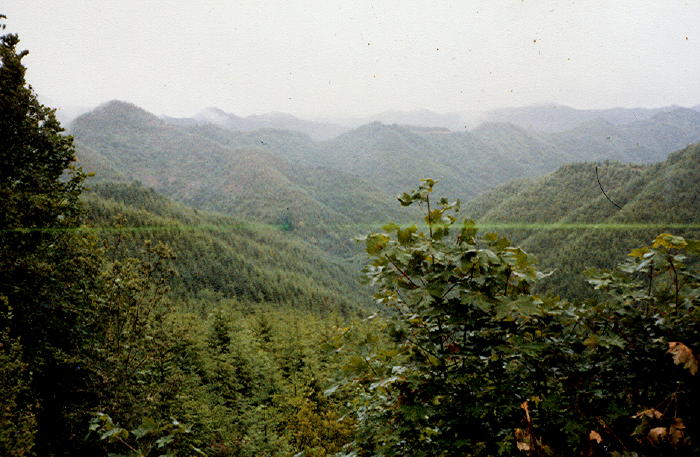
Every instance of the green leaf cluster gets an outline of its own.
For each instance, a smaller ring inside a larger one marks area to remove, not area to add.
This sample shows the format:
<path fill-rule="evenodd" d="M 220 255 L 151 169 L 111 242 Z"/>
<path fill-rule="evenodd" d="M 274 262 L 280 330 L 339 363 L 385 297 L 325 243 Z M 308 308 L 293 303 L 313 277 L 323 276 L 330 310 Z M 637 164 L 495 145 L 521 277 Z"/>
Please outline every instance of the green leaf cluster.
<path fill-rule="evenodd" d="M 693 437 L 698 436 L 697 350 L 700 341 L 699 286 L 697 242 L 668 234 L 659 235 L 651 246 L 632 251 L 630 260 L 614 271 L 593 271 L 590 281 L 608 294 L 599 300 L 578 303 L 532 293 L 534 283 L 547 276 L 536 269 L 530 255 L 496 234 L 478 235 L 472 221 L 457 222 L 456 208 L 442 199 L 435 210 L 429 208 L 431 183 L 401 197 L 401 204 L 425 204 L 427 231 L 387 224 L 384 231 L 363 237 L 370 260 L 364 271 L 368 281 L 376 287 L 375 300 L 385 308 L 397 352 L 392 358 L 377 352 L 366 360 L 373 370 L 359 370 L 354 382 L 366 390 L 358 392 L 354 408 L 360 425 L 354 448 L 364 455 L 482 455 L 631 455 L 693 455 L 698 450 Z M 655 407 L 660 411 L 652 420 L 638 413 Z"/>

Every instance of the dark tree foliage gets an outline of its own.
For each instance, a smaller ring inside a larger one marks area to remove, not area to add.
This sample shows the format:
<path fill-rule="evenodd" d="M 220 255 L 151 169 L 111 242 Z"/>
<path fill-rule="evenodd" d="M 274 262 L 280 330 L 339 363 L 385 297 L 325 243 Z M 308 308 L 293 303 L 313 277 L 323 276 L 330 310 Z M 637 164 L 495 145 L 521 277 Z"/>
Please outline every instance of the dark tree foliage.
<path fill-rule="evenodd" d="M 30 377 L 31 395 L 16 395 L 14 409 L 25 425 L 28 410 L 36 414 L 36 452 L 42 455 L 74 455 L 73 437 L 80 433 L 76 428 L 76 418 L 90 400 L 85 391 L 87 379 L 81 367 L 81 348 L 90 339 L 89 312 L 85 308 L 90 283 L 97 265 L 89 240 L 79 239 L 64 230 L 77 224 L 80 211 L 78 201 L 84 174 L 70 165 L 74 157 L 71 138 L 63 135 L 53 110 L 40 104 L 33 90 L 26 82 L 22 59 L 28 52 L 16 50 L 20 39 L 12 33 L 0 37 L 0 331 L 3 336 L 0 351 L 12 348 L 4 357 L 9 357 L 24 376 Z M 31 450 L 31 443 L 25 441 L 26 451 Z"/>
<path fill-rule="evenodd" d="M 61 178 L 74 160 L 74 152 L 71 137 L 62 135 L 63 130 L 55 116 L 55 110 L 41 105 L 31 87 L 25 81 L 25 69 L 21 61 L 28 51 L 16 51 L 20 40 L 16 34 L 6 34 L 0 38 L 0 56 L 2 63 L 0 67 L 0 197 L 4 208 L 0 216 L 0 228 L 64 227 L 74 221 L 77 209 L 77 199 L 82 189 L 82 174 L 73 171 L 65 180 Z"/>
<path fill-rule="evenodd" d="M 685 456 L 698 455 L 698 373 L 700 332 L 698 258 L 700 242 L 665 233 L 658 236 L 651 245 L 631 251 L 626 262 L 613 271 L 590 270 L 588 282 L 605 293 L 599 301 L 575 302 L 533 294 L 530 286 L 543 275 L 532 266 L 530 256 L 494 233 L 478 237 L 474 223 L 455 224 L 459 205 L 443 199 L 431 207 L 432 180 L 425 180 L 417 190 L 398 197 L 402 205 L 424 204 L 426 230 L 390 224 L 364 238 L 371 263 L 364 269 L 369 280 L 379 288 L 374 298 L 390 309 L 399 354 L 388 358 L 379 349 L 365 360 L 373 369 L 353 382 L 365 387 L 354 405 L 361 423 L 356 445 L 363 455 L 411 456 Z"/>

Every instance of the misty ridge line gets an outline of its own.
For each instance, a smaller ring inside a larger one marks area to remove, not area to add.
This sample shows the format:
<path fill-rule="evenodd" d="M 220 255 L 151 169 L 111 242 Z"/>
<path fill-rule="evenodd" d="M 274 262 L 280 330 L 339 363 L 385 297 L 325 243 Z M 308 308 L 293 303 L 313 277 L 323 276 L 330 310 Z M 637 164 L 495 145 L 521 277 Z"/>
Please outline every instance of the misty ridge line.
<path fill-rule="evenodd" d="M 386 111 L 362 116 L 306 116 L 277 111 L 247 115 L 239 115 L 217 107 L 207 107 L 190 116 L 178 117 L 166 114 L 154 115 L 167 124 L 180 127 L 192 127 L 211 124 L 235 131 L 251 132 L 264 129 L 284 130 L 305 133 L 318 142 L 331 139 L 364 125 L 378 122 L 387 125 L 398 125 L 429 129 L 422 133 L 450 133 L 468 132 L 489 123 L 509 123 L 525 129 L 540 133 L 555 133 L 574 129 L 582 124 L 598 120 L 619 126 L 650 119 L 657 114 L 686 109 L 700 112 L 700 104 L 692 106 L 671 105 L 658 107 L 620 107 L 593 109 L 582 109 L 556 103 L 541 103 L 529 105 L 483 110 L 440 112 L 424 108 Z M 58 119 L 66 126 L 82 115 L 120 100 L 111 100 L 95 106 L 67 107 L 57 109 Z M 128 104 L 134 103 L 121 101 Z"/>

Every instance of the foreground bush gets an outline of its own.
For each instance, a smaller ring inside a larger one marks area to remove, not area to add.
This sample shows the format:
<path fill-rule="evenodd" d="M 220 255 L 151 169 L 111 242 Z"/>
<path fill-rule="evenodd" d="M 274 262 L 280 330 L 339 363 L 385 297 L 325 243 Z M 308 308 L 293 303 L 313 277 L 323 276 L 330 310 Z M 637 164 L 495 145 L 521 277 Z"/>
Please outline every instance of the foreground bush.
<path fill-rule="evenodd" d="M 353 381 L 360 389 L 355 405 L 361 425 L 355 445 L 360 455 L 413 456 L 579 455 L 660 456 L 698 455 L 698 354 L 700 338 L 700 276 L 697 259 L 700 243 L 667 234 L 660 235 L 651 245 L 630 252 L 629 260 L 614 271 L 589 271 L 589 282 L 602 292 L 599 300 L 580 303 L 532 294 L 532 285 L 544 275 L 534 268 L 530 256 L 494 233 L 480 237 L 470 221 L 457 222 L 458 204 L 441 199 L 436 206 L 430 198 L 434 181 L 425 179 L 417 190 L 398 198 L 403 205 L 422 204 L 426 207 L 425 228 L 388 225 L 364 238 L 370 262 L 364 270 L 369 281 L 377 287 L 376 299 L 391 315 L 390 333 L 400 349 L 395 357 L 379 351 L 365 358 L 370 369 Z"/>

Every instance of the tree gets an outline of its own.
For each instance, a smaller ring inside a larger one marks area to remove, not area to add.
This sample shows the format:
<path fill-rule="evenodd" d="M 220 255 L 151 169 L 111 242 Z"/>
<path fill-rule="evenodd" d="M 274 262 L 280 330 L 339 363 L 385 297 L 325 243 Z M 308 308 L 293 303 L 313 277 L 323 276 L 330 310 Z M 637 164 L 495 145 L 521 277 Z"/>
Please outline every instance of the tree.
<path fill-rule="evenodd" d="M 1 331 L 0 337 L 0 455 L 11 457 L 20 457 L 28 455 L 34 443 L 35 427 L 35 417 L 29 389 L 29 376 L 26 363 L 21 360 L 22 354 L 22 348 L 16 340 L 12 341 L 8 336 L 6 331 Z"/>
<path fill-rule="evenodd" d="M 668 234 L 659 235 L 651 246 L 635 249 L 616 271 L 591 271 L 590 283 L 609 294 L 599 301 L 576 303 L 531 293 L 531 283 L 544 276 L 532 266 L 530 256 L 495 233 L 477 237 L 476 227 L 468 221 L 456 225 L 459 205 L 443 199 L 436 205 L 430 198 L 435 181 L 425 179 L 417 190 L 398 197 L 402 205 L 422 204 L 426 207 L 425 229 L 388 225 L 364 238 L 370 259 L 364 274 L 378 289 L 374 298 L 388 309 L 392 333 L 400 353 L 388 359 L 380 352 L 362 361 L 371 369 L 352 381 L 363 388 L 355 406 L 360 424 L 356 444 L 362 455 L 463 456 L 561 455 L 610 456 L 698 456 L 698 374 L 700 341 L 700 277 L 697 266 L 700 243 Z"/>
<path fill-rule="evenodd" d="M 527 254 L 494 233 L 478 240 L 473 222 L 463 221 L 453 234 L 459 203 L 441 199 L 436 203 L 430 199 L 435 181 L 427 179 L 414 191 L 398 197 L 401 205 L 423 204 L 426 211 L 424 232 L 414 225 L 405 228 L 392 224 L 383 227 L 384 232 L 370 234 L 365 238 L 366 250 L 372 260 L 365 270 L 368 279 L 379 288 L 375 298 L 398 317 L 392 332 L 403 348 L 404 358 L 392 362 L 391 369 L 371 385 L 385 404 L 376 410 L 380 419 L 364 432 L 369 441 L 364 443 L 379 455 L 496 455 L 500 449 L 514 451 L 513 424 L 519 424 L 521 414 L 519 406 L 534 391 L 540 380 L 534 376 L 538 363 L 533 354 L 518 353 L 517 345 L 522 343 L 522 332 L 532 329 L 531 344 L 537 344 L 542 337 L 535 336 L 535 329 L 549 304 L 529 293 L 531 284 L 543 276 L 531 264 Z"/>
<path fill-rule="evenodd" d="M 77 202 L 82 189 L 84 174 L 70 165 L 75 159 L 72 137 L 60 134 L 64 131 L 55 117 L 55 110 L 41 105 L 31 87 L 25 81 L 25 68 L 21 61 L 29 52 L 16 50 L 20 38 L 15 34 L 7 34 L 0 37 L 0 197 L 3 211 L 0 215 L 0 229 L 65 227 L 75 223 L 79 207 Z"/>
<path fill-rule="evenodd" d="M 79 426 L 87 404 L 91 402 L 86 371 L 81 365 L 83 351 L 92 337 L 90 330 L 93 282 L 100 264 L 99 253 L 91 239 L 68 231 L 79 223 L 80 207 L 78 200 L 85 174 L 71 165 L 74 155 L 71 137 L 65 136 L 53 110 L 42 105 L 25 79 L 25 69 L 22 62 L 28 51 L 18 51 L 19 37 L 13 33 L 0 36 L 0 333 L 3 337 L 2 345 L 14 348 L 10 359 L 4 358 L 0 371 L 6 370 L 8 361 L 20 359 L 30 380 L 31 394 L 15 398 L 26 403 L 16 407 L 20 412 L 36 405 L 36 452 L 42 455 L 76 455 L 73 438 L 84 432 Z M 0 16 L 0 28 L 5 29 L 4 16 Z"/>

